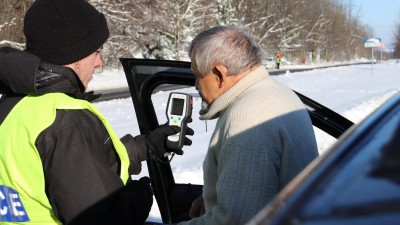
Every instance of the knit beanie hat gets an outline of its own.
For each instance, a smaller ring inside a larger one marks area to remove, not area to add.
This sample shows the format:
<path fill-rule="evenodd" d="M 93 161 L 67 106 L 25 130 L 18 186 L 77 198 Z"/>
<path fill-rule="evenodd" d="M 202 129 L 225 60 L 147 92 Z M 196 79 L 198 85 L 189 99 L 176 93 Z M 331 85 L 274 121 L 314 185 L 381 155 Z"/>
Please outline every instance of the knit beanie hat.
<path fill-rule="evenodd" d="M 93 53 L 103 45 L 108 38 L 109 32 L 104 15 L 99 12 L 91 5 L 84 0 L 36 0 L 26 13 L 24 20 L 24 33 L 26 37 L 26 51 L 31 53 L 39 57 L 46 62 L 58 65 L 66 65 L 80 60 L 88 56 Z"/>

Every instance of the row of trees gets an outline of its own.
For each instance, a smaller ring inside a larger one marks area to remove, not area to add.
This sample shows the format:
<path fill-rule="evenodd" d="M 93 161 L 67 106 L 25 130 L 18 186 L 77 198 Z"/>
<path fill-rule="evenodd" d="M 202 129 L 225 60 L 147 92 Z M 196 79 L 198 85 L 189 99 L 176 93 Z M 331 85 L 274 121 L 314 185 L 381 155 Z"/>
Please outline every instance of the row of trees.
<path fill-rule="evenodd" d="M 394 33 L 394 39 L 395 37 L 394 44 L 394 48 L 393 57 L 399 59 L 400 59 L 400 19 L 399 21 L 396 25 Z"/>
<path fill-rule="evenodd" d="M 263 47 L 267 55 L 273 55 L 279 50 L 288 61 L 306 62 L 307 58 L 311 53 L 324 61 L 348 60 L 360 57 L 369 57 L 369 51 L 364 48 L 363 39 L 373 36 L 370 28 L 360 23 L 359 13 L 349 0 L 348 4 L 343 4 L 336 0 L 90 0 L 88 1 L 105 14 L 108 20 L 111 35 L 104 48 L 104 61 L 108 67 L 118 67 L 118 57 L 135 57 L 180 60 L 188 60 L 186 50 L 192 38 L 200 31 L 218 24 L 231 24 L 246 27 Z M 25 40 L 22 33 L 23 21 L 23 16 L 33 0 L 0 0 L 0 45 L 9 45 L 23 49 Z"/>

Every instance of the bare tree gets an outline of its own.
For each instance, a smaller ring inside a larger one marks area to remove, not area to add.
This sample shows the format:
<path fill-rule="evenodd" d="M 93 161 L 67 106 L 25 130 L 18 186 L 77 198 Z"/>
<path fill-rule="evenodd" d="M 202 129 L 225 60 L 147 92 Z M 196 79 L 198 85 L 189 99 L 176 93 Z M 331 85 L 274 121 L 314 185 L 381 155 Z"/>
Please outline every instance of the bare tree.
<path fill-rule="evenodd" d="M 166 12 L 167 2 L 160 0 L 142 0 L 130 5 L 129 10 L 132 12 L 129 21 L 129 26 L 126 26 L 125 30 L 134 41 L 136 45 L 135 51 L 140 53 L 143 58 L 168 59 L 168 57 L 171 53 L 169 49 L 172 43 L 162 34 L 164 29 L 169 23 L 168 13 Z"/>
<path fill-rule="evenodd" d="M 108 40 L 103 47 L 103 60 L 106 67 L 119 67 L 120 63 L 119 62 L 119 57 L 131 57 L 136 54 L 139 49 L 138 45 L 135 40 L 136 36 L 132 31 L 134 30 L 134 24 L 140 24 L 141 21 L 133 16 L 132 9 L 134 2 L 120 0 L 116 1 L 90 0 L 89 2 L 93 5 L 100 11 L 104 14 L 108 21 L 109 28 L 110 32 L 110 36 Z"/>
<path fill-rule="evenodd" d="M 394 38 L 394 48 L 393 57 L 399 59 L 400 59 L 400 22 L 398 22 L 395 29 Z"/>
<path fill-rule="evenodd" d="M 232 25 L 237 23 L 237 18 L 235 18 L 235 8 L 233 7 L 232 0 L 217 0 L 218 17 L 217 18 L 218 24 L 230 24 Z"/>
<path fill-rule="evenodd" d="M 276 23 L 277 13 L 274 9 L 274 4 L 269 0 L 264 1 L 262 0 L 254 0 L 248 1 L 244 0 L 235 1 L 236 15 L 238 24 L 247 27 L 252 30 L 257 39 L 259 43 L 266 45 L 268 47 L 276 48 L 276 45 L 272 44 L 269 38 L 273 33 L 277 32 L 278 28 L 278 24 Z"/>
<path fill-rule="evenodd" d="M 168 14 L 170 19 L 168 25 L 162 30 L 162 34 L 166 36 L 171 42 L 173 47 L 174 55 L 174 60 L 181 60 L 182 54 L 186 55 L 186 47 L 190 41 L 191 37 L 201 30 L 211 25 L 211 24 L 215 24 L 216 20 L 214 15 L 217 15 L 217 8 L 214 1 L 206 0 L 169 0 L 167 6 L 166 11 Z"/>
<path fill-rule="evenodd" d="M 29 7 L 33 2 L 30 0 L 22 0 L 18 1 L 10 0 L 0 0 L 0 46 L 8 46 L 16 48 L 21 50 L 25 48 L 25 39 L 23 33 L 23 17 Z"/>

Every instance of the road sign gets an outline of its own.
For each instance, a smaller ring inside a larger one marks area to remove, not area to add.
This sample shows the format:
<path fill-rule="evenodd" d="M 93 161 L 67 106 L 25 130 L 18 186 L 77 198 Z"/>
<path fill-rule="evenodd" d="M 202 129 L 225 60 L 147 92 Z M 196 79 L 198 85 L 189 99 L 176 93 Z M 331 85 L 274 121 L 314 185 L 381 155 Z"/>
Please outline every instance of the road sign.
<path fill-rule="evenodd" d="M 381 38 L 370 38 L 368 39 L 364 39 L 364 43 L 366 48 L 371 48 L 371 74 L 373 74 L 373 70 L 374 56 L 374 47 L 378 47 L 382 46 Z"/>
<path fill-rule="evenodd" d="M 364 43 L 366 48 L 371 47 L 377 47 L 381 46 L 381 38 L 371 38 L 367 39 L 364 39 Z"/>

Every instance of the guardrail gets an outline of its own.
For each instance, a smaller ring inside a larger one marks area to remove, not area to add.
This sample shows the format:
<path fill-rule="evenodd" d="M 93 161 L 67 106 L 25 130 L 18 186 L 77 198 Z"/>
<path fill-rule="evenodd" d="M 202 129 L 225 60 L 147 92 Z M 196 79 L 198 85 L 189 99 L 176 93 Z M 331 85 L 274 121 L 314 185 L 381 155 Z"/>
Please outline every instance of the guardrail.
<path fill-rule="evenodd" d="M 319 69 L 323 69 L 335 67 L 347 66 L 363 64 L 371 64 L 371 62 L 359 62 L 357 63 L 347 63 L 330 65 L 313 67 L 305 68 L 299 68 L 285 69 L 273 70 L 269 71 L 269 74 L 272 75 L 279 75 L 286 74 L 289 70 L 289 73 L 296 72 L 300 72 L 312 70 Z"/>
<path fill-rule="evenodd" d="M 272 76 L 285 74 L 287 73 L 300 72 L 318 69 L 323 69 L 335 67 L 346 66 L 362 64 L 371 64 L 371 62 L 362 62 L 358 63 L 351 63 L 339 64 L 323 66 L 306 68 L 293 68 L 274 70 L 270 70 L 269 73 Z M 96 93 L 96 91 L 94 95 L 97 96 L 90 102 L 98 102 L 111 100 L 121 98 L 128 98 L 130 97 L 130 93 L 128 88 L 124 89 L 118 89 L 114 90 L 110 90 L 106 92 L 102 93 Z M 168 91 L 174 88 L 168 87 Z"/>

